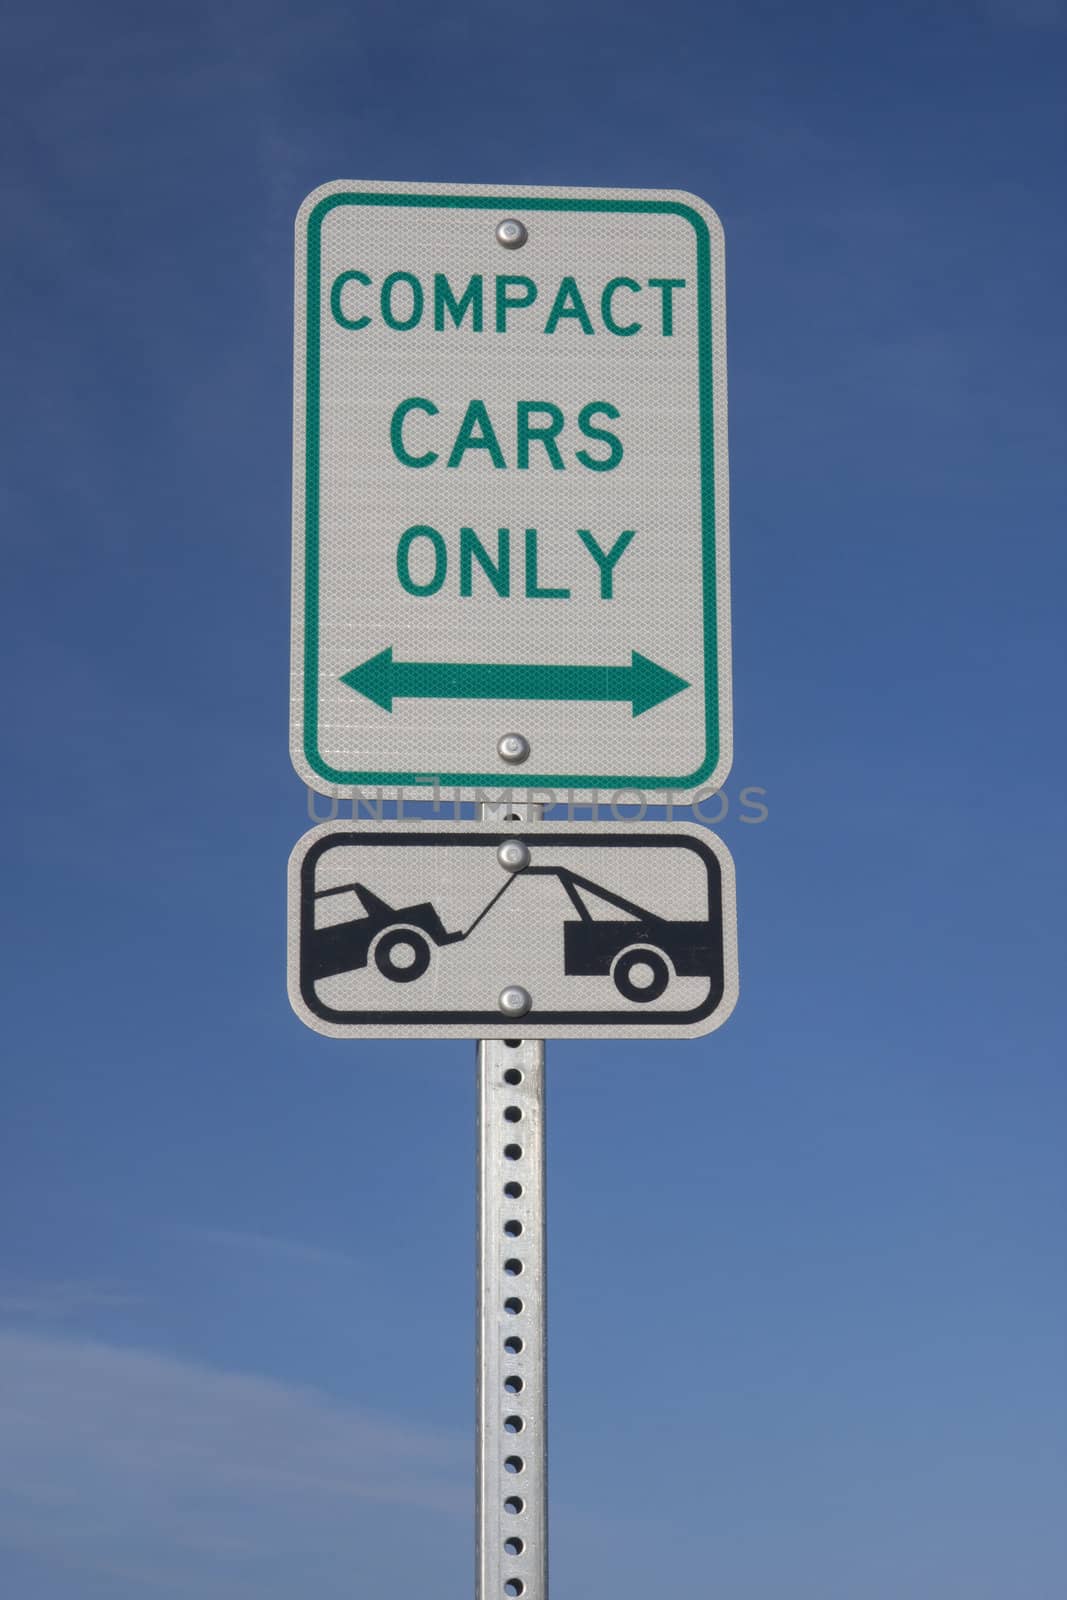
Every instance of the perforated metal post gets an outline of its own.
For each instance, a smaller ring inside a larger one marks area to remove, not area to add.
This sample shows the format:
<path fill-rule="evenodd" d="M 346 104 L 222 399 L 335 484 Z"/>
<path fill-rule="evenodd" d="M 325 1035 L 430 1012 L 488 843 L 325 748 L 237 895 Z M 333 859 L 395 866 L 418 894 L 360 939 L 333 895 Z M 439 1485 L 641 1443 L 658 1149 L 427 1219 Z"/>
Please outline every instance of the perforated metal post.
<path fill-rule="evenodd" d="M 480 1179 L 477 1440 L 477 1600 L 522 1596 L 524 1600 L 547 1600 L 547 1498 L 544 1129 L 544 1044 L 540 1041 L 482 1041 L 478 1054 Z"/>
<path fill-rule="evenodd" d="M 537 1040 L 493 1041 L 478 1044 L 478 1317 L 476 1509 L 476 1600 L 548 1600 L 544 1109 L 545 1043 Z M 482 819 L 520 822 L 541 816 L 542 807 L 482 807 Z"/>

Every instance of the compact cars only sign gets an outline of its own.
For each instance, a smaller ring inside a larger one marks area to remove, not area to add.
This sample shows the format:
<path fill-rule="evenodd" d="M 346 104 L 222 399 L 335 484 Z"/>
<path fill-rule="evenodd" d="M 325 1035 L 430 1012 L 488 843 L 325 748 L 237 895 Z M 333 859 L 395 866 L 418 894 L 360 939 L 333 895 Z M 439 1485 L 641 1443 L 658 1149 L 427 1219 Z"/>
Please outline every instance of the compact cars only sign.
<path fill-rule="evenodd" d="M 389 784 L 417 796 L 433 783 L 489 789 L 508 783 L 584 794 L 627 787 L 682 796 L 722 783 L 730 763 L 730 728 L 724 274 L 721 226 L 708 206 L 686 193 L 334 182 L 309 195 L 297 220 L 292 755 L 298 771 L 311 787 L 330 794 Z"/>

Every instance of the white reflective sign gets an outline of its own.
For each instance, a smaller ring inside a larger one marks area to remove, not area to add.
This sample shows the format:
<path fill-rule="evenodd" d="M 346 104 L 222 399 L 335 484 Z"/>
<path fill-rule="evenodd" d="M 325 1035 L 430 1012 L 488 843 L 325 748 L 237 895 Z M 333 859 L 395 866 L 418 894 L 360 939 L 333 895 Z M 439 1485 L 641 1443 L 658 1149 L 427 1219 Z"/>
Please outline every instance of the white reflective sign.
<path fill-rule="evenodd" d="M 427 785 L 645 791 L 685 795 L 722 784 L 730 764 L 730 727 L 724 273 L 721 225 L 705 203 L 681 192 L 334 183 L 311 194 L 297 218 L 292 753 L 299 775 L 325 794 L 391 785 L 417 797 Z M 500 752 L 501 738 L 519 732 L 530 754 L 514 766 Z"/>
<path fill-rule="evenodd" d="M 717 837 L 692 825 L 464 823 L 460 826 L 326 823 L 304 835 L 291 856 L 289 875 L 289 992 L 293 1008 L 310 1028 L 339 1037 L 583 1038 L 695 1036 L 719 1027 L 736 1003 L 738 985 L 733 863 Z"/>

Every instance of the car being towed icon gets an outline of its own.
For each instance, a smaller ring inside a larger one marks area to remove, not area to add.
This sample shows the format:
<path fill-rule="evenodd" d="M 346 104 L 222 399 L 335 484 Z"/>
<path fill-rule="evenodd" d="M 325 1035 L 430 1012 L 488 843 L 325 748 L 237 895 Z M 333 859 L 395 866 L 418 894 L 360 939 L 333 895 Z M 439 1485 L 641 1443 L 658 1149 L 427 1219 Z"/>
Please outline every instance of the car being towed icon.
<path fill-rule="evenodd" d="M 721 928 L 709 921 L 664 919 L 567 868 L 533 864 L 507 878 L 468 929 L 449 933 L 430 901 L 395 909 L 363 884 L 352 883 L 315 892 L 314 900 L 354 892 L 366 915 L 309 932 L 306 975 L 313 982 L 365 967 L 372 961 L 384 978 L 400 983 L 415 981 L 428 970 L 434 945 L 439 948 L 466 940 L 513 884 L 530 876 L 554 876 L 559 880 L 579 917 L 564 921 L 564 971 L 567 976 L 610 976 L 622 997 L 643 1005 L 661 998 L 673 977 L 706 976 L 721 987 L 723 978 Z M 604 920 L 595 919 L 588 906 L 590 896 L 624 915 Z"/>
<path fill-rule="evenodd" d="M 309 977 L 314 981 L 365 967 L 371 958 L 383 976 L 395 982 L 411 982 L 426 972 L 431 960 L 431 942 L 438 947 L 463 940 L 470 930 L 448 933 L 431 902 L 395 909 L 364 885 L 353 883 L 315 892 L 315 900 L 346 893 L 354 893 L 367 914 L 363 917 L 316 929 L 311 940 Z"/>

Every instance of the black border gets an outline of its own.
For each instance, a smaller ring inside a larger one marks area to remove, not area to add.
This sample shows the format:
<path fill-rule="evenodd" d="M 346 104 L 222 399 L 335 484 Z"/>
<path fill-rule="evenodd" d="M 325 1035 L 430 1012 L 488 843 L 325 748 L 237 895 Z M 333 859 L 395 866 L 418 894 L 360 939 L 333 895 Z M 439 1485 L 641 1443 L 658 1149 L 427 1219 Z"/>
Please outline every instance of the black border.
<path fill-rule="evenodd" d="M 665 1023 L 688 1025 L 704 1020 L 721 1005 L 725 991 L 725 953 L 722 922 L 722 873 L 719 859 L 711 847 L 689 835 L 628 834 L 615 829 L 603 833 L 523 832 L 513 828 L 493 831 L 364 832 L 357 828 L 347 831 L 333 831 L 315 841 L 304 855 L 300 869 L 300 942 L 299 981 L 301 1000 L 313 1016 L 333 1026 L 440 1024 L 484 1024 L 498 1030 L 503 1022 L 499 1011 L 339 1011 L 322 1003 L 314 992 L 314 981 L 305 982 L 307 940 L 313 931 L 313 902 L 315 874 L 319 858 L 333 847 L 418 846 L 424 848 L 484 845 L 493 849 L 505 840 L 518 839 L 539 847 L 549 843 L 563 847 L 656 848 L 689 848 L 702 859 L 707 874 L 709 927 L 714 929 L 717 911 L 720 956 L 719 981 L 712 977 L 708 997 L 699 1007 L 686 1011 L 639 1013 L 631 1011 L 530 1011 L 516 1026 L 621 1024 L 628 1027 L 660 1027 Z"/>

